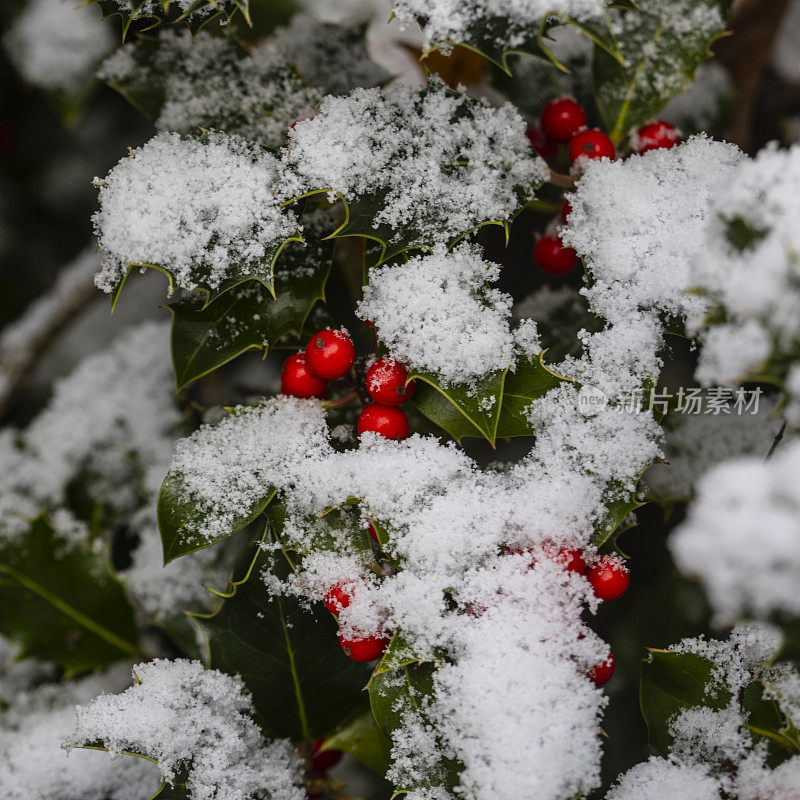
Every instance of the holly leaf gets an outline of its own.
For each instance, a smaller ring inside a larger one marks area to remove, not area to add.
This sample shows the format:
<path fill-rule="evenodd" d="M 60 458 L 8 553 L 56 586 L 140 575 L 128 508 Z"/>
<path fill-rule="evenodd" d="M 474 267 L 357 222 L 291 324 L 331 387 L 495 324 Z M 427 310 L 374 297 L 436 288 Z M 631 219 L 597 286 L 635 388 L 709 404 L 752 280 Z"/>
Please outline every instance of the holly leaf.
<path fill-rule="evenodd" d="M 623 524 L 629 514 L 646 504 L 636 499 L 635 493 L 625 490 L 621 483 L 610 487 L 610 495 L 611 499 L 606 502 L 606 515 L 602 521 L 595 530 L 590 540 L 591 544 L 598 548 L 602 547 L 606 542 L 614 536 Z"/>
<path fill-rule="evenodd" d="M 582 23 L 558 10 L 551 10 L 543 13 L 538 27 L 522 28 L 507 17 L 502 15 L 484 16 L 471 26 L 463 40 L 449 40 L 437 42 L 423 54 L 423 59 L 433 50 L 448 50 L 456 45 L 475 51 L 511 76 L 511 70 L 508 63 L 509 56 L 518 54 L 531 55 L 547 61 L 567 73 L 567 68 L 558 60 L 552 51 L 549 42 L 553 40 L 550 34 L 554 27 L 565 24 L 571 25 L 592 40 L 612 58 L 624 63 L 619 46 L 611 31 L 607 17 L 594 24 Z M 628 0 L 618 0 L 608 4 L 610 8 L 635 8 L 634 4 Z M 425 28 L 427 21 L 423 18 L 417 18 L 420 25 Z M 514 46 L 509 45 L 512 35 L 519 40 Z"/>
<path fill-rule="evenodd" d="M 150 30 L 163 25 L 181 21 L 187 25 L 193 36 L 209 23 L 216 20 L 230 22 L 237 13 L 241 13 L 246 22 L 250 24 L 249 0 L 196 0 L 183 11 L 177 3 L 170 0 L 160 0 L 160 9 L 149 8 L 149 0 L 132 0 L 129 5 L 120 3 L 119 0 L 85 0 L 84 5 L 96 3 L 101 10 L 103 18 L 115 15 L 121 17 L 123 41 L 126 37 L 133 22 L 137 21 L 143 23 L 142 30 Z"/>
<path fill-rule="evenodd" d="M 682 0 L 650 0 L 640 3 L 641 11 L 621 10 L 615 13 L 620 32 L 618 36 L 625 59 L 611 57 L 605 48 L 596 47 L 593 62 L 593 83 L 596 103 L 610 137 L 618 145 L 629 131 L 639 127 L 657 115 L 669 100 L 681 93 L 694 78 L 697 67 L 712 55 L 710 48 L 714 41 L 724 34 L 726 21 L 730 13 L 731 0 L 701 0 L 689 6 Z"/>
<path fill-rule="evenodd" d="M 157 512 L 158 523 L 162 541 L 165 565 L 178 558 L 216 544 L 226 539 L 252 522 L 266 509 L 275 496 L 275 489 L 270 488 L 253 502 L 250 507 L 241 509 L 234 517 L 229 530 L 214 538 L 200 537 L 197 532 L 197 522 L 204 516 L 189 498 L 189 494 L 180 476 L 170 471 L 165 478 L 158 497 Z"/>
<path fill-rule="evenodd" d="M 423 725 L 430 724 L 424 699 L 433 696 L 434 686 L 433 679 L 437 666 L 432 662 L 415 661 L 393 669 L 375 670 L 368 684 L 370 704 L 375 721 L 387 738 L 391 739 L 393 732 L 403 727 L 407 715 L 414 715 Z M 453 792 L 459 781 L 463 768 L 458 762 L 441 752 L 437 763 L 431 765 L 429 770 L 412 784 L 398 787 L 398 791 L 407 792 L 419 789 L 443 788 L 448 792 Z"/>
<path fill-rule="evenodd" d="M 367 703 L 363 691 L 368 675 L 363 665 L 348 659 L 339 645 L 336 620 L 318 604 L 310 611 L 297 598 L 270 595 L 261 577 L 262 570 L 285 578 L 291 567 L 281 552 L 271 555 L 258 548 L 241 580 L 233 581 L 225 601 L 217 613 L 209 616 L 195 615 L 207 640 L 210 667 L 242 678 L 253 698 L 256 719 L 267 736 L 309 743 L 337 728 L 341 722 Z"/>
<path fill-rule="evenodd" d="M 321 750 L 340 750 L 350 755 L 381 776 L 385 776 L 389 766 L 391 743 L 378 726 L 370 710 L 354 718 L 325 739 Z"/>
<path fill-rule="evenodd" d="M 2 540 L 0 544 L 0 633 L 19 646 L 18 658 L 34 658 L 59 663 L 68 675 L 101 668 L 120 659 L 139 657 L 138 636 L 134 616 L 122 586 L 111 573 L 105 553 L 94 550 L 89 542 L 65 541 L 44 515 L 32 520 L 26 532 Z"/>
<path fill-rule="evenodd" d="M 649 744 L 663 756 L 668 755 L 673 742 L 669 727 L 674 717 L 684 709 L 701 706 L 716 710 L 725 709 L 733 699 L 729 689 L 720 686 L 714 693 L 706 690 L 711 685 L 715 666 L 710 660 L 695 654 L 651 649 L 648 660 L 643 665 L 640 687 L 640 704 L 648 729 Z M 792 731 L 783 718 L 777 702 L 766 695 L 763 683 L 758 680 L 750 682 L 738 698 L 747 719 L 746 729 L 758 740 L 766 741 L 773 766 L 798 752 L 798 746 L 791 736 Z"/>
<path fill-rule="evenodd" d="M 308 315 L 317 301 L 325 299 L 325 286 L 332 265 L 333 247 L 332 242 L 317 242 L 303 246 L 299 245 L 288 246 L 275 268 L 274 281 L 274 297 L 259 281 L 249 281 L 233 288 L 207 305 L 204 297 L 197 293 L 187 294 L 167 305 L 173 316 L 171 340 L 172 358 L 178 390 L 252 349 L 263 349 L 265 354 L 282 337 L 291 331 L 300 335 Z"/>
<path fill-rule="evenodd" d="M 416 409 L 459 442 L 466 437 L 483 437 L 493 446 L 497 438 L 507 370 L 499 370 L 479 380 L 473 385 L 444 383 L 439 377 L 431 373 L 415 372 L 409 375 L 409 380 L 416 380 L 416 388 L 411 400 Z"/>
<path fill-rule="evenodd" d="M 514 370 L 509 370 L 504 383 L 500 413 L 496 434 L 497 438 L 506 438 L 522 436 L 531 436 L 536 433 L 526 418 L 526 410 L 534 400 L 539 399 L 562 383 L 569 381 L 553 372 L 543 363 L 544 352 L 532 358 L 523 357 L 519 359 Z"/>
<path fill-rule="evenodd" d="M 302 238 L 298 233 L 268 249 L 262 258 L 256 261 L 230 265 L 227 278 L 220 284 L 212 286 L 203 274 L 194 275 L 195 288 L 205 295 L 204 306 L 209 304 L 231 289 L 250 281 L 257 281 L 263 285 L 269 293 L 275 296 L 275 265 L 284 248 L 291 242 L 303 242 Z M 168 295 L 172 295 L 176 289 L 175 279 L 170 270 L 162 266 L 146 263 L 130 263 L 126 272 L 113 288 L 110 294 L 113 312 L 129 276 L 135 270 L 155 269 L 163 273 L 168 281 Z"/>

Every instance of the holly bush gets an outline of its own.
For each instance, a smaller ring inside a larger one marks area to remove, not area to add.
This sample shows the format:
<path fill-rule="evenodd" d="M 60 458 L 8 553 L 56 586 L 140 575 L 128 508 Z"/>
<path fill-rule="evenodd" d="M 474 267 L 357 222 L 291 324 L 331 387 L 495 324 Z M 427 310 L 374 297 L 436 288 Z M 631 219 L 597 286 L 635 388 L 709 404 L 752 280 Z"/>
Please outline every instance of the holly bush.
<path fill-rule="evenodd" d="M 800 352 L 800 149 L 769 145 L 751 157 L 718 135 L 733 91 L 711 59 L 716 42 L 729 34 L 732 0 L 307 1 L 249 0 L 90 0 L 77 10 L 57 0 L 30 0 L 16 8 L 3 39 L 9 58 L 65 123 L 80 124 L 102 81 L 144 116 L 145 137 L 93 183 L 98 195 L 92 221 L 98 249 L 81 254 L 47 296 L 0 336 L 0 396 L 15 391 L 45 339 L 81 308 L 70 299 L 91 273 L 113 311 L 156 282 L 169 319 L 131 327 L 56 382 L 50 400 L 0 432 L 0 787 L 29 799 L 295 800 L 407 797 L 411 800 L 565 800 L 589 796 L 611 800 L 783 800 L 800 797 L 800 676 L 795 667 L 800 602 Z"/>

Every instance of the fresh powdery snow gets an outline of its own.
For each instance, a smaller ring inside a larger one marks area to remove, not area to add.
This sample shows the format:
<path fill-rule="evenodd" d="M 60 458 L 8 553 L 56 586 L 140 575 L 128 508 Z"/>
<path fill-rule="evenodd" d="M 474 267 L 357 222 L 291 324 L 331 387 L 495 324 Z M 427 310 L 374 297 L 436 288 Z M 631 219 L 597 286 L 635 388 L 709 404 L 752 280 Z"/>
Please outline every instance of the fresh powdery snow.
<path fill-rule="evenodd" d="M 81 8 L 71 0 L 31 0 L 24 8 L 3 39 L 4 46 L 13 64 L 28 83 L 45 90 L 73 93 L 85 92 L 92 84 L 94 71 L 101 58 L 112 48 L 114 36 L 109 26 L 102 23 L 99 10 L 93 7 Z"/>
<path fill-rule="evenodd" d="M 276 158 L 256 145 L 233 135 L 211 134 L 201 139 L 183 137 L 175 133 L 161 133 L 120 161 L 103 180 L 94 179 L 99 191 L 100 210 L 92 217 L 104 260 L 96 279 L 97 286 L 109 293 L 121 283 L 131 265 L 152 265 L 169 271 L 178 287 L 191 289 L 201 284 L 214 290 L 228 279 L 255 273 L 266 279 L 271 275 L 270 261 L 279 246 L 298 231 L 294 214 L 282 208 L 276 193 L 278 166 Z"/>
<path fill-rule="evenodd" d="M 158 659 L 133 667 L 135 684 L 120 695 L 105 694 L 77 709 L 77 724 L 70 742 L 77 746 L 100 742 L 112 753 L 134 753 L 156 762 L 164 781 L 171 786 L 178 779 L 186 784 L 189 800 L 301 800 L 306 796 L 301 786 L 301 760 L 287 740 L 265 741 L 252 716 L 252 703 L 241 679 L 230 677 L 194 661 Z"/>
<path fill-rule="evenodd" d="M 800 346 L 800 271 L 797 254 L 800 250 L 800 232 L 797 225 L 800 203 L 796 189 L 800 176 L 800 145 L 784 151 L 770 145 L 753 159 L 745 162 L 721 184 L 711 203 L 710 220 L 694 257 L 694 284 L 725 312 L 725 324 L 703 330 L 704 320 L 694 319 L 694 330 L 699 331 L 704 343 L 698 368 L 698 378 L 705 384 L 730 383 L 757 370 L 772 352 L 784 357 L 796 352 Z"/>
<path fill-rule="evenodd" d="M 368 202 L 374 206 L 374 225 L 388 228 L 390 241 L 402 241 L 406 247 L 451 241 L 486 222 L 508 220 L 550 173 L 544 161 L 537 156 L 525 135 L 526 122 L 510 104 L 497 108 L 448 89 L 440 79 L 432 77 L 423 93 L 401 86 L 386 94 L 377 89 L 357 89 L 345 97 L 325 97 L 315 118 L 301 121 L 292 129 L 283 159 L 285 192 L 294 195 L 326 189 L 332 201 L 339 194 L 351 203 Z"/>
<path fill-rule="evenodd" d="M 514 337 L 509 326 L 512 301 L 510 296 L 487 286 L 499 279 L 499 267 L 484 261 L 478 246 L 462 245 L 451 252 L 439 250 L 430 255 L 414 257 L 401 264 L 372 269 L 357 311 L 360 317 L 373 323 L 381 340 L 395 357 L 411 369 L 434 373 L 448 383 L 469 383 L 492 372 L 508 368 L 515 359 Z"/>
<path fill-rule="evenodd" d="M 0 790 L 8 800 L 141 800 L 155 794 L 160 784 L 158 772 L 150 762 L 136 758 L 111 760 L 106 753 L 80 749 L 65 751 L 63 745 L 75 726 L 75 704 L 89 702 L 100 693 L 119 691 L 127 685 L 129 670 L 124 664 L 102 674 L 21 691 L 13 697 L 3 697 L 10 703 L 0 716 Z"/>
<path fill-rule="evenodd" d="M 800 442 L 795 441 L 780 450 L 768 461 L 762 456 L 728 461 L 708 471 L 698 484 L 696 500 L 689 507 L 686 519 L 674 532 L 670 544 L 675 559 L 681 571 L 700 578 L 719 622 L 726 625 L 747 614 L 766 619 L 774 612 L 800 614 Z"/>
<path fill-rule="evenodd" d="M 103 63 L 99 77 L 113 84 L 124 86 L 152 85 L 163 86 L 164 101 L 155 123 L 157 129 L 183 133 L 199 127 L 236 134 L 274 149 L 283 145 L 290 123 L 313 114 L 311 107 L 320 101 L 320 94 L 305 85 L 278 47 L 260 46 L 246 50 L 231 38 L 216 37 L 204 32 L 193 38 L 188 29 L 162 32 L 154 49 L 149 42 L 127 43 Z"/>
<path fill-rule="evenodd" d="M 608 0 L 414 0 L 413 0 L 392 0 L 392 10 L 400 21 L 406 23 L 420 22 L 427 46 L 443 43 L 456 43 L 483 44 L 476 36 L 476 30 L 488 25 L 499 32 L 494 41 L 494 48 L 511 49 L 527 43 L 552 13 L 584 22 L 601 20 L 608 4 Z"/>

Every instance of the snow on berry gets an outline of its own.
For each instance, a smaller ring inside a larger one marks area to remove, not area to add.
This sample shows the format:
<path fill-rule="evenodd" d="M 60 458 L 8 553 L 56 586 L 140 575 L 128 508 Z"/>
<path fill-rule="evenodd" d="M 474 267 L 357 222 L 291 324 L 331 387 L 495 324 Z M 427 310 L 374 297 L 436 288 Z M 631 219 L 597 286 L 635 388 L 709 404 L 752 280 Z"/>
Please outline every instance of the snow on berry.
<path fill-rule="evenodd" d="M 278 162 L 272 155 L 241 138 L 214 133 L 200 139 L 184 138 L 174 133 L 161 133 L 120 161 L 103 180 L 94 179 L 99 191 L 100 210 L 92 217 L 104 260 L 95 281 L 100 288 L 109 293 L 123 280 L 130 265 L 153 265 L 170 271 L 177 286 L 190 289 L 201 284 L 215 290 L 228 279 L 254 273 L 266 281 L 271 275 L 271 260 L 275 250 L 298 230 L 293 214 L 282 208 L 274 189 L 278 175 Z"/>
<path fill-rule="evenodd" d="M 387 226 L 390 240 L 402 240 L 407 247 L 450 241 L 486 222 L 510 219 L 549 173 L 545 163 L 529 148 L 524 120 L 509 103 L 499 108 L 451 91 L 437 78 L 431 78 L 424 93 L 400 86 L 385 94 L 377 89 L 357 89 L 345 97 L 325 97 L 315 118 L 298 122 L 290 132 L 288 145 L 283 156 L 285 192 L 295 195 L 326 189 L 332 201 L 340 194 L 349 202 L 375 198 L 373 227 Z"/>
<path fill-rule="evenodd" d="M 3 38 L 3 44 L 13 64 L 27 82 L 42 89 L 79 94 L 91 86 L 94 71 L 98 63 L 113 45 L 114 36 L 108 26 L 101 23 L 99 14 L 95 8 L 78 8 L 69 0 L 34 0 L 28 3 Z"/>
<path fill-rule="evenodd" d="M 370 271 L 370 282 L 364 288 L 364 297 L 357 307 L 358 316 L 373 322 L 381 340 L 393 355 L 413 370 L 432 372 L 448 383 L 468 383 L 491 372 L 509 367 L 514 362 L 514 338 L 509 326 L 511 297 L 487 285 L 499 279 L 499 267 L 482 260 L 479 249 L 474 246 L 462 245 L 450 252 L 439 250 L 430 255 L 413 257 L 403 264 L 379 267 Z"/>
<path fill-rule="evenodd" d="M 358 429 L 359 435 L 369 432 L 391 439 L 402 440 L 408 435 L 409 427 L 408 419 L 404 411 L 396 406 L 384 406 L 377 403 L 369 403 L 361 412 L 358 419 Z"/>
<path fill-rule="evenodd" d="M 800 443 L 794 442 L 765 462 L 765 454 L 723 462 L 707 472 L 698 484 L 696 500 L 689 507 L 686 519 L 676 530 L 669 542 L 679 570 L 700 579 L 719 623 L 728 624 L 746 615 L 767 619 L 774 612 L 783 611 L 793 615 L 800 614 L 800 496 L 797 479 L 800 468 Z"/>
<path fill-rule="evenodd" d="M 568 151 L 570 160 L 578 169 L 583 169 L 588 161 L 602 159 L 614 160 L 616 152 L 613 142 L 605 133 L 596 129 L 587 129 L 577 133 L 569 140 Z"/>
<path fill-rule="evenodd" d="M 187 28 L 163 31 L 154 47 L 149 41 L 126 44 L 103 63 L 98 77 L 110 83 L 123 86 L 144 84 L 163 87 L 163 103 L 154 122 L 157 129 L 185 133 L 200 127 L 239 135 L 268 147 L 277 148 L 283 145 L 290 122 L 309 115 L 322 96 L 315 90 L 308 88 L 278 48 L 264 45 L 246 50 L 230 37 L 215 37 L 203 31 L 194 37 Z"/>
<path fill-rule="evenodd" d="M 300 785 L 301 761 L 287 740 L 266 742 L 252 717 L 252 704 L 241 680 L 204 667 L 197 661 L 156 659 L 133 667 L 135 684 L 120 695 L 103 695 L 77 710 L 77 722 L 71 743 L 78 745 L 100 742 L 112 753 L 136 753 L 157 763 L 165 783 L 172 785 L 178 776 L 185 777 L 188 800 L 302 800 L 304 793 Z"/>
<path fill-rule="evenodd" d="M 371 364 L 366 373 L 365 380 L 366 389 L 374 401 L 386 406 L 401 405 L 412 395 L 415 387 L 414 380 L 407 384 L 408 373 L 403 364 L 390 357 L 385 356 L 378 359 Z"/>

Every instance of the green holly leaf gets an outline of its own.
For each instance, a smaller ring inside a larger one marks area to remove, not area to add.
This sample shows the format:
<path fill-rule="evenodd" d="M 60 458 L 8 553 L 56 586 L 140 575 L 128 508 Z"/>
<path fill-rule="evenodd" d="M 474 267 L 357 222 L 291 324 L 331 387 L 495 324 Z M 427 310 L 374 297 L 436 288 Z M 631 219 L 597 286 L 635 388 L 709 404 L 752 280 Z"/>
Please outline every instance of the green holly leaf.
<path fill-rule="evenodd" d="M 312 610 L 304 607 L 297 598 L 270 595 L 260 576 L 266 570 L 284 578 L 290 569 L 289 563 L 281 552 L 271 555 L 259 548 L 251 560 L 243 578 L 232 583 L 227 598 L 217 613 L 209 616 L 195 615 L 207 640 L 210 667 L 241 676 L 253 698 L 256 719 L 267 736 L 309 743 L 335 729 L 356 710 L 366 705 L 366 695 L 362 692 L 369 675 L 364 666 L 349 659 L 339 645 L 336 620 L 319 605 Z"/>
<path fill-rule="evenodd" d="M 595 100 L 611 139 L 618 145 L 630 130 L 639 127 L 658 114 L 668 101 L 682 92 L 693 79 L 698 66 L 712 55 L 710 48 L 714 41 L 724 34 L 726 21 L 730 13 L 731 0 L 700 0 L 692 5 L 679 0 L 644 0 L 638 3 L 640 11 L 622 10 L 615 12 L 614 22 L 625 60 L 613 58 L 602 46 L 595 49 L 593 65 L 593 79 Z"/>
<path fill-rule="evenodd" d="M 483 437 L 493 446 L 497 438 L 507 370 L 499 370 L 483 378 L 473 385 L 445 384 L 436 374 L 417 372 L 409 375 L 409 380 L 416 380 L 416 388 L 411 400 L 415 408 L 459 442 L 466 437 Z"/>
<path fill-rule="evenodd" d="M 253 262 L 234 264 L 230 266 L 227 277 L 219 286 L 212 286 L 201 273 L 193 277 L 196 289 L 205 295 L 204 306 L 210 304 L 226 292 L 249 281 L 258 281 L 275 297 L 275 267 L 279 257 L 286 246 L 291 242 L 303 242 L 302 238 L 298 233 L 268 249 L 263 258 Z M 154 269 L 164 273 L 168 282 L 168 295 L 172 295 L 176 289 L 175 279 L 170 270 L 162 266 L 146 263 L 130 263 L 125 274 L 113 288 L 110 294 L 113 311 L 130 274 L 135 270 Z"/>
<path fill-rule="evenodd" d="M 606 515 L 593 534 L 589 542 L 599 549 L 620 530 L 629 514 L 646 504 L 637 499 L 635 493 L 624 490 L 621 483 L 610 487 L 610 495 L 612 499 L 606 503 Z"/>
<path fill-rule="evenodd" d="M 553 372 L 544 364 L 544 353 L 531 358 L 520 358 L 514 370 L 509 370 L 504 383 L 500 413 L 496 434 L 497 438 L 506 438 L 522 436 L 533 436 L 535 432 L 526 418 L 526 410 L 534 400 L 539 399 L 562 383 L 569 381 Z"/>
<path fill-rule="evenodd" d="M 178 390 L 200 377 L 213 371 L 251 349 L 263 349 L 265 354 L 281 337 L 290 332 L 301 334 L 306 320 L 314 304 L 325 297 L 325 286 L 332 265 L 333 245 L 330 241 L 288 246 L 274 269 L 274 297 L 259 281 L 250 281 L 233 288 L 207 305 L 204 297 L 196 293 L 187 294 L 167 305 L 173 316 L 171 340 L 173 366 Z"/>
<path fill-rule="evenodd" d="M 249 0 L 197 0 L 184 11 L 175 3 L 170 0 L 160 0 L 160 9 L 152 10 L 148 9 L 148 0 L 133 0 L 128 8 L 123 7 L 118 0 L 85 0 L 84 5 L 96 3 L 101 10 L 103 18 L 116 15 L 121 18 L 124 41 L 133 22 L 138 21 L 143 23 L 143 30 L 149 30 L 163 25 L 181 21 L 187 25 L 194 36 L 211 21 L 221 20 L 229 23 L 237 13 L 241 13 L 246 22 L 250 24 Z"/>
<path fill-rule="evenodd" d="M 671 721 L 683 709 L 701 706 L 716 710 L 725 709 L 733 699 L 729 690 L 723 686 L 713 693 L 706 690 L 711 685 L 716 667 L 712 661 L 696 654 L 650 649 L 648 659 L 643 666 L 640 687 L 640 704 L 648 729 L 649 743 L 663 756 L 668 755 L 673 742 L 669 729 Z M 746 726 L 754 739 L 766 741 L 772 763 L 776 764 L 798 752 L 798 746 L 791 736 L 792 731 L 784 719 L 777 702 L 766 695 L 763 682 L 756 680 L 748 684 L 738 699 L 748 721 Z"/>
<path fill-rule="evenodd" d="M 377 774 L 384 776 L 388 770 L 390 758 L 391 743 L 379 728 L 370 709 L 351 720 L 325 739 L 321 750 L 340 750 L 352 756 Z"/>
<path fill-rule="evenodd" d="M 124 658 L 135 658 L 139 655 L 137 630 L 133 613 L 122 586 L 111 574 L 105 553 L 95 550 L 89 542 L 64 541 L 44 515 L 30 521 L 30 527 L 24 533 L 3 539 L 0 545 L 0 634 L 19 645 L 18 658 L 34 658 L 59 663 L 69 676 L 82 671 L 97 669 Z"/>
<path fill-rule="evenodd" d="M 368 688 L 371 708 L 375 721 L 387 738 L 391 739 L 393 732 L 401 728 L 407 715 L 413 715 L 423 724 L 430 724 L 425 704 L 426 698 L 432 697 L 434 689 L 433 678 L 438 666 L 432 662 L 421 662 L 417 660 L 392 669 L 376 669 L 369 681 Z M 398 791 L 408 792 L 417 789 L 429 789 L 440 786 L 451 793 L 459 783 L 460 775 L 463 769 L 460 763 L 442 753 L 437 761 L 425 775 L 420 775 L 414 784 L 398 787 Z"/>
<path fill-rule="evenodd" d="M 706 686 L 711 682 L 714 665 L 707 659 L 691 653 L 677 653 L 667 650 L 649 649 L 649 657 L 643 666 L 640 685 L 640 706 L 647 726 L 649 744 L 663 756 L 668 755 L 673 742 L 669 727 L 672 718 L 685 708 L 704 706 L 717 710 L 724 708 L 731 699 L 724 692 L 712 697 L 706 693 Z"/>
<path fill-rule="evenodd" d="M 229 530 L 214 538 L 200 537 L 197 532 L 197 524 L 204 516 L 189 498 L 189 494 L 180 476 L 170 472 L 165 478 L 158 497 L 157 516 L 162 542 L 165 565 L 178 558 L 216 544 L 228 538 L 254 521 L 267 507 L 275 496 L 275 489 L 269 489 L 252 503 L 250 507 L 241 509 L 234 517 Z"/>
<path fill-rule="evenodd" d="M 423 58 L 434 50 L 447 50 L 456 44 L 476 52 L 511 76 L 511 70 L 508 63 L 509 56 L 521 54 L 534 56 L 547 61 L 563 71 L 569 71 L 554 55 L 549 44 L 552 39 L 550 33 L 554 27 L 564 24 L 571 25 L 592 40 L 613 59 L 624 62 L 619 46 L 611 31 L 608 19 L 592 24 L 578 21 L 557 10 L 552 10 L 543 13 L 538 27 L 522 30 L 506 16 L 484 16 L 470 28 L 463 41 L 448 40 L 436 43 L 423 54 Z M 628 0 L 618 0 L 609 4 L 609 8 L 635 8 L 634 4 Z M 522 34 L 522 40 L 513 47 L 509 45 L 510 34 Z M 419 19 L 420 25 L 425 28 L 426 19 Z"/>

